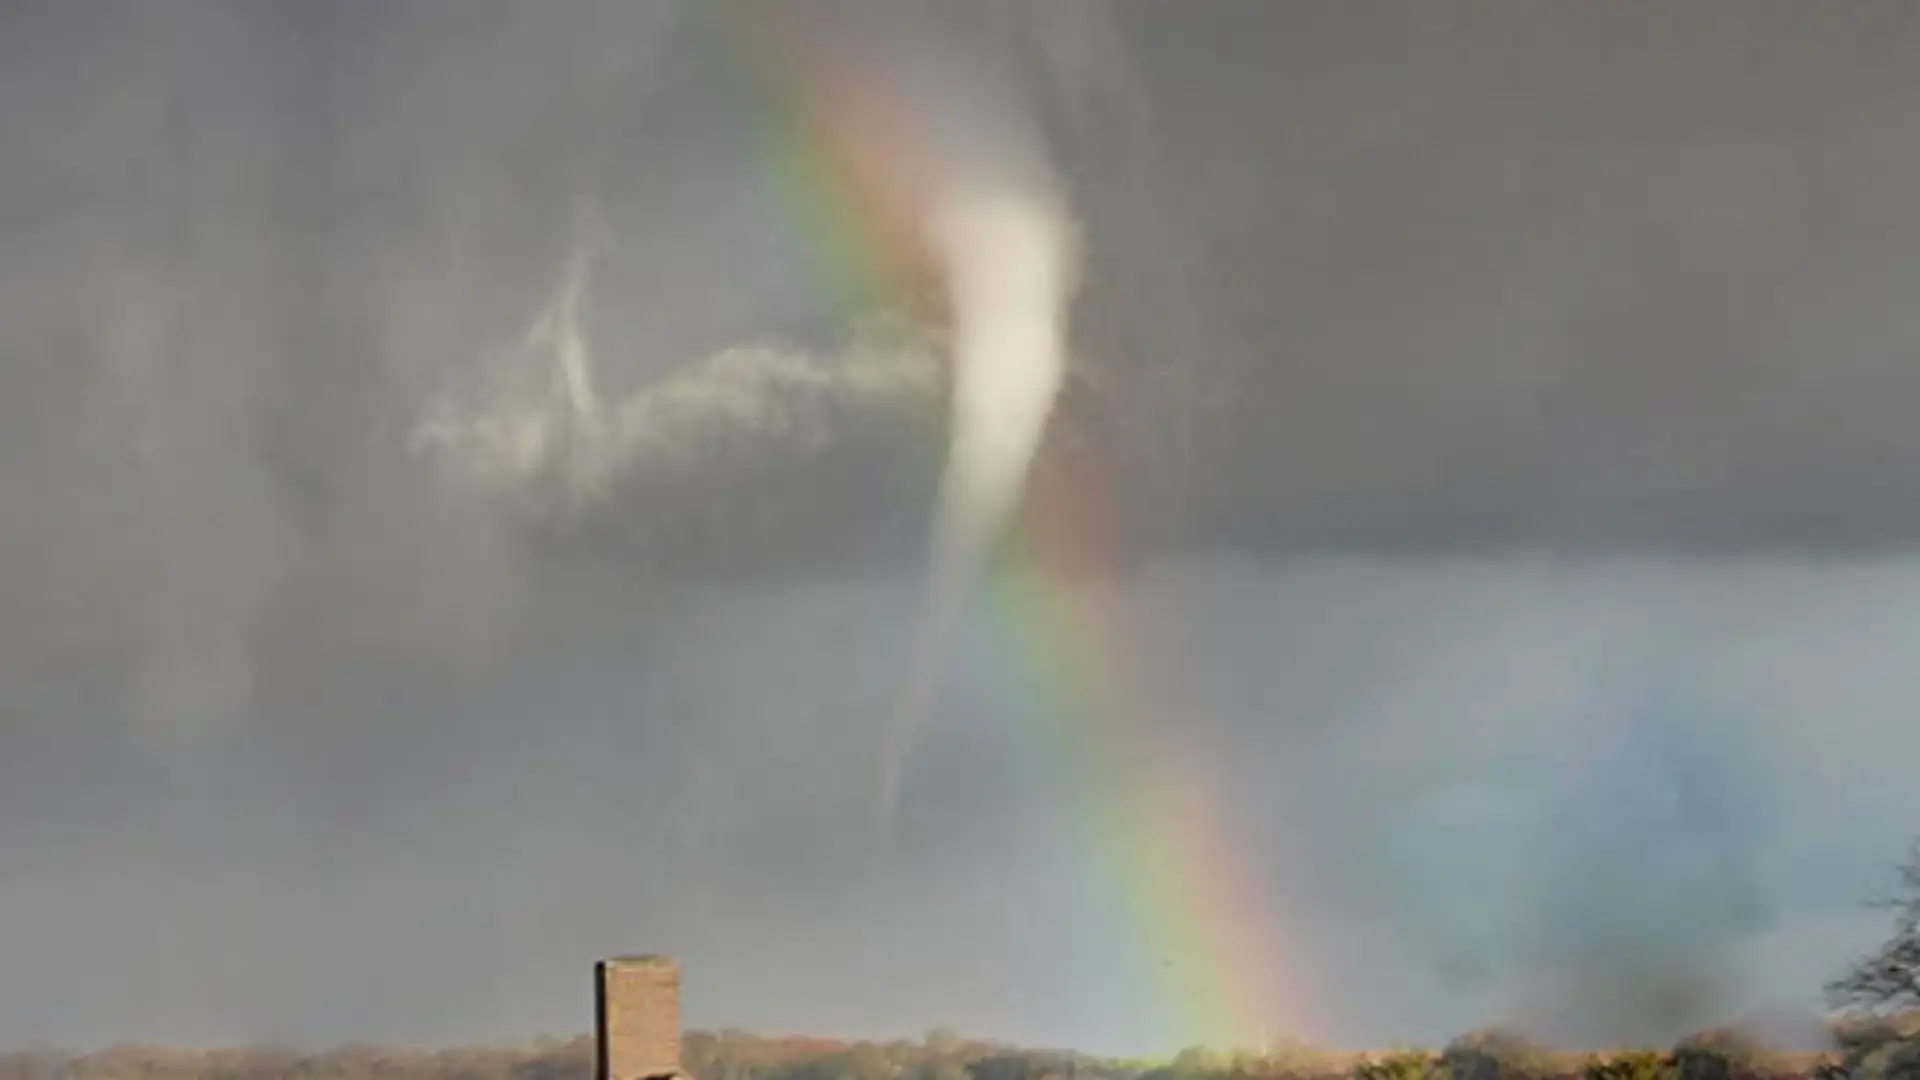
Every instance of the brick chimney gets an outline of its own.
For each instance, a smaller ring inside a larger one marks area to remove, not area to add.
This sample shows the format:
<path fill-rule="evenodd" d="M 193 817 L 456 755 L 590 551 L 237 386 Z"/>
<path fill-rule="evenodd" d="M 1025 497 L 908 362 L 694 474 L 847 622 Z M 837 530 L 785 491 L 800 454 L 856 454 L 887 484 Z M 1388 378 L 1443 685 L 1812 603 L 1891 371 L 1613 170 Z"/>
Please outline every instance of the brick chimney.
<path fill-rule="evenodd" d="M 645 955 L 605 959 L 596 965 L 596 992 L 597 1080 L 656 1080 L 680 1076 L 677 962 L 668 957 Z"/>

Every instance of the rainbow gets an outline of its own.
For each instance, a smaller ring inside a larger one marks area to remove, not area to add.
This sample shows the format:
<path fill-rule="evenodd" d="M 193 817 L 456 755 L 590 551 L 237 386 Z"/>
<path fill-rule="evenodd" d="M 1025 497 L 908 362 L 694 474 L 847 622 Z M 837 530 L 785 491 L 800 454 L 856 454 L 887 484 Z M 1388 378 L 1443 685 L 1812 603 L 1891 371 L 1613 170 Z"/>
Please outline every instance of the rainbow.
<path fill-rule="evenodd" d="M 1152 995 L 1152 1046 L 1252 1050 L 1311 1029 L 1305 994 L 1291 992 L 1281 915 L 1257 886 L 1259 861 L 1235 835 L 1217 794 L 1225 789 L 1217 754 L 1154 710 L 1147 652 L 1133 637 L 1120 593 L 1085 583 L 1112 577 L 1111 528 L 1097 482 L 1040 476 L 1011 539 L 1007 566 L 986 589 L 997 650 L 1011 671 L 1009 712 L 1036 718 L 1022 729 L 1025 745 L 1069 798 L 1072 832 L 1084 850 L 1085 868 L 1117 905 L 1113 944 Z M 916 220 L 916 192 L 924 188 L 902 126 L 883 100 L 825 64 L 795 27 L 782 25 L 764 6 L 749 14 L 733 0 L 710 4 L 731 67 L 756 114 L 757 159 L 770 196 L 811 257 L 820 300 L 838 310 L 888 302 L 925 310 L 934 291 Z"/>
<path fill-rule="evenodd" d="M 915 193 L 925 187 L 915 173 L 903 122 L 879 95 L 866 92 L 819 53 L 802 31 L 781 18 L 776 7 L 739 0 L 714 0 L 700 9 L 712 14 L 724 61 L 745 93 L 762 185 L 811 258 L 812 281 L 825 308 L 843 311 L 884 304 L 924 307 L 931 277 L 920 232 Z"/>
<path fill-rule="evenodd" d="M 1313 1029 L 1306 998 L 1290 989 L 1281 915 L 1259 885 L 1259 861 L 1236 834 L 1219 794 L 1229 789 L 1218 754 L 1158 707 L 1151 655 L 1130 631 L 1126 591 L 1117 585 L 1106 507 L 1096 482 L 1044 473 L 1034 491 L 1031 512 L 1014 535 L 1010 560 L 992 588 L 989 610 L 1024 713 L 1041 719 L 1029 731 L 1031 745 L 1051 763 L 1070 795 L 1075 831 L 1087 846 L 1087 861 L 1122 907 L 1117 930 L 1141 980 L 1157 990 L 1160 1020 L 1151 1045 L 1264 1051 L 1272 1038 L 1289 1039 Z"/>

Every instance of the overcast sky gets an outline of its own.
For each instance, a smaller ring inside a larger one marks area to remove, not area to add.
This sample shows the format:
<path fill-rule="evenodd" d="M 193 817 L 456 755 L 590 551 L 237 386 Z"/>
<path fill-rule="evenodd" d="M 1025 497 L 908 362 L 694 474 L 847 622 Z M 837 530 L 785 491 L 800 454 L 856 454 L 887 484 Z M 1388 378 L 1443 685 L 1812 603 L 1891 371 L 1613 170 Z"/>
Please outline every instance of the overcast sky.
<path fill-rule="evenodd" d="M 707 4 L 410 0 L 362 4 L 5 0 L 0 19 L 0 1042 L 456 1040 L 582 1029 L 595 957 L 647 949 L 683 957 L 689 1024 L 856 1035 L 916 1034 L 929 1026 L 1097 1050 L 1159 1049 L 1103 889 L 1086 869 L 1056 766 L 1034 758 L 999 624 L 970 621 L 940 716 L 911 761 L 896 852 L 877 862 L 865 845 L 886 711 L 899 681 L 941 451 L 941 342 L 824 294 L 818 240 L 794 218 L 762 134 L 776 106 L 728 50 L 740 28 Z M 1320 1042 L 1430 1041 L 1502 1017 L 1571 1039 L 1649 1037 L 1760 1006 L 1811 1006 L 1821 981 L 1882 930 L 1858 905 L 1920 826 L 1920 685 L 1911 674 L 1920 624 L 1920 12 L 1898 0 L 1820 7 L 1789 3 L 1331 5 L 784 1 L 854 79 L 917 117 L 919 59 L 943 53 L 953 101 L 978 91 L 1044 139 L 1082 234 L 1073 369 L 1041 466 L 1109 499 L 1120 576 L 1073 586 L 1124 593 L 1190 736 L 1222 769 L 1249 870 L 1293 927 Z M 592 427 L 557 376 L 571 340 L 591 363 Z M 1707 987 L 1677 1012 L 1646 988 Z"/>

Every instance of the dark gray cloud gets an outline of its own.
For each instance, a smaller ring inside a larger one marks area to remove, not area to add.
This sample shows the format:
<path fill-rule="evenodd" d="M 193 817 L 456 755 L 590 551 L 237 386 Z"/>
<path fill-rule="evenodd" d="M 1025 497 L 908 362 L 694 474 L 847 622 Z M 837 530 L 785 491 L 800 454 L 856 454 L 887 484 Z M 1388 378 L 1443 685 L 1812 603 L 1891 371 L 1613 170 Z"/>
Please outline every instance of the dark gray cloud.
<path fill-rule="evenodd" d="M 1907 252 L 1920 224 L 1904 195 L 1917 177 L 1903 9 L 1868 3 L 1840 15 L 1702 6 L 1679 18 L 1620 8 L 1554 17 L 1491 2 L 1417 20 L 1224 3 L 1176 16 L 1147 5 L 1079 6 L 1041 17 L 994 6 L 855 36 L 874 54 L 915 35 L 1011 62 L 1071 181 L 1089 260 L 1075 326 L 1081 366 L 1053 453 L 1106 473 L 1141 548 L 1453 550 L 1534 545 L 1579 550 L 1849 550 L 1905 547 L 1914 537 L 1905 478 L 1915 471 Z M 813 385 L 769 385 L 759 414 L 687 399 L 698 450 L 636 455 L 580 528 L 643 538 L 622 555 L 693 571 L 911 569 L 936 458 L 938 407 L 910 395 L 834 397 L 838 311 L 820 310 L 820 252 L 779 202 L 777 164 L 754 134 L 769 104 L 729 56 L 720 21 L 695 6 L 578 4 L 546 14 L 419 3 L 318 16 L 193 4 L 67 14 L 23 4 L 9 107 L 10 334 L 23 358 L 8 374 L 22 485 L 43 483 L 61 454 L 127 483 L 84 434 L 115 423 L 173 443 L 151 455 L 269 533 L 390 485 L 407 428 L 439 386 L 525 334 L 583 242 L 599 245 L 581 322 L 603 398 L 614 403 L 744 343 L 815 353 Z M 862 9 L 797 5 L 834 33 Z M 546 379 L 551 357 L 524 356 L 520 380 Z"/>
<path fill-rule="evenodd" d="M 1916 397 L 1904 257 L 1920 224 L 1903 193 L 1915 179 L 1907 53 L 1917 47 L 1899 8 L 1867 4 L 1832 19 L 1794 10 L 1701 7 L 1680 18 L 1621 8 L 1544 18 L 1518 7 L 1484 3 L 1418 21 L 1217 3 L 1201 14 L 1117 4 L 1106 17 L 1017 26 L 1031 107 L 1050 126 L 1084 226 L 1088 262 L 1074 326 L 1080 369 L 1052 446 L 1054 458 L 1105 473 L 1139 548 L 1268 552 L 1356 549 L 1417 553 L 1531 546 L 1580 551 L 1851 551 L 1905 548 L 1914 537 L 1905 484 L 1918 452 L 1904 420 Z M 795 457 L 792 432 L 742 430 L 717 473 L 820 493 L 767 509 L 731 483 L 635 476 L 593 516 L 652 525 L 659 558 L 693 570 L 837 569 L 912 562 L 932 462 L 924 454 L 924 418 L 879 407 L 853 408 L 831 429 L 859 452 Z M 599 362 L 619 371 L 655 349 L 621 323 L 593 335 Z M 834 349 L 796 321 L 753 324 L 787 330 L 795 348 Z M 595 308 L 619 307 L 632 290 L 602 283 Z"/>
<path fill-rule="evenodd" d="M 1200 163 L 1181 184 L 1215 272 L 1210 293 L 1245 342 L 1236 405 L 1206 429 L 1221 441 L 1195 458 L 1224 542 L 1430 548 L 1536 543 L 1577 549 L 1902 547 L 1912 530 L 1901 493 L 1913 323 L 1904 315 L 1905 251 L 1919 223 L 1906 196 L 1915 172 L 1903 59 L 1917 45 L 1901 10 L 1868 4 L 1831 21 L 1785 7 L 1696 7 L 1672 17 L 1624 7 L 1549 15 L 1491 3 L 1417 21 L 1364 15 L 1291 19 L 1241 8 L 1233 48 L 1167 15 L 1163 80 L 1164 161 Z"/>
<path fill-rule="evenodd" d="M 859 840 L 941 453 L 944 359 L 939 331 L 823 301 L 822 253 L 793 217 L 714 9 L 699 4 L 409 2 L 354 6 L 16 1 L 0 9 L 0 923 L 0 1038 L 438 1038 L 578 1025 L 584 964 L 601 952 L 656 946 L 685 952 L 698 1022 L 891 1033 L 945 1021 L 1000 1035 L 1124 1045 L 1148 1029 L 1070 839 L 1057 789 L 1023 742 L 985 623 L 907 783 L 901 854 L 877 866 Z M 1127 582 L 1196 703 L 1187 722 L 1236 768 L 1233 798 L 1278 852 L 1262 870 L 1326 952 L 1302 960 L 1339 1038 L 1440 1037 L 1589 962 L 1579 939 L 1791 996 L 1862 929 L 1838 912 L 1899 833 L 1908 646 L 1911 566 L 1850 556 L 1911 547 L 1920 380 L 1912 368 L 1918 32 L 1900 4 L 1562 8 L 1479 2 L 1426 13 L 1219 3 L 919 6 L 799 5 L 815 29 L 882 71 L 931 42 L 984 64 L 1050 134 L 1086 244 L 1075 368 L 1044 465 L 1112 494 L 1117 543 L 1145 557 Z M 1609 1033 L 1671 1027 L 1608 996 L 1675 972 L 1635 963 L 1566 992 Z M 1661 882 L 1673 905 L 1566 884 L 1585 866 L 1601 881 Z M 1495 941 L 1478 900 L 1486 885 L 1534 935 Z M 1556 568 L 1495 557 L 1516 546 L 1608 556 Z M 1666 669 L 1619 641 L 1693 641 Z M 1380 563 L 1306 557 L 1326 551 L 1473 556 Z M 1736 551 L 1828 555 L 1836 564 L 1728 560 Z"/>

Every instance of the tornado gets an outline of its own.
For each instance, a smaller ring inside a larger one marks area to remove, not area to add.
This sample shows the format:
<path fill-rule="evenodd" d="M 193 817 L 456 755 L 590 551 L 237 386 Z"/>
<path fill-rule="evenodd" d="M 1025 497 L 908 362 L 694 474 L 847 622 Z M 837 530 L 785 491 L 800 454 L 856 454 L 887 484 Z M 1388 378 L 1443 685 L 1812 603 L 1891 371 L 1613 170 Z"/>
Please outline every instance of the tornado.
<path fill-rule="evenodd" d="M 927 580 L 909 665 L 882 758 L 879 834 L 883 844 L 890 839 L 906 764 L 935 707 L 953 639 L 972 588 L 1020 502 L 1066 370 L 1065 328 L 1072 278 L 1069 218 L 1051 185 L 1022 184 L 1005 174 L 967 177 L 946 189 L 934 203 L 927 224 L 929 247 L 944 277 L 952 332 L 952 374 L 949 451 L 936 502 Z"/>
<path fill-rule="evenodd" d="M 948 454 L 936 495 L 925 583 L 901 687 L 882 734 L 876 830 L 883 849 L 890 839 L 907 760 L 934 710 L 952 642 L 974 583 L 1020 502 L 1066 370 L 1065 327 L 1075 276 L 1075 230 L 1040 117 L 1045 92 L 1027 69 L 1041 26 L 1012 6 L 842 0 L 777 1 L 753 8 L 787 63 L 819 148 L 871 222 L 911 279 L 944 293 L 937 318 L 949 339 L 951 370 Z"/>

